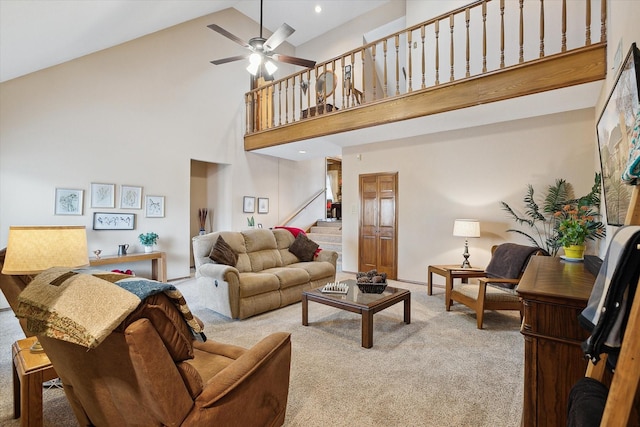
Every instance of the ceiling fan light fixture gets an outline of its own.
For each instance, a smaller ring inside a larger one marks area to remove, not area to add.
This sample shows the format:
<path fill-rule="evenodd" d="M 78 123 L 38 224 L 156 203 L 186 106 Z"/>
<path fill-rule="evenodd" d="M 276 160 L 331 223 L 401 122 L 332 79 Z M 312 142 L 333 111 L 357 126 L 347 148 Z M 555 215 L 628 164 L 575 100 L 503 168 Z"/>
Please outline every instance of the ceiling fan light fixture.
<path fill-rule="evenodd" d="M 267 61 L 265 64 L 265 66 L 266 70 L 269 75 L 273 75 L 278 68 L 272 61 Z"/>

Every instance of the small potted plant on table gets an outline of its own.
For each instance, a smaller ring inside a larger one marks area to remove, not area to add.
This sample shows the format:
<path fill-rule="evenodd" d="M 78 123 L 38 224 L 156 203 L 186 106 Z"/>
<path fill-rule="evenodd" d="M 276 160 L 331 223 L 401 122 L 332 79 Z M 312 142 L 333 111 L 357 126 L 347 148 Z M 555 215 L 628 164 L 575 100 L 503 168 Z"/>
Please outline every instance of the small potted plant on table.
<path fill-rule="evenodd" d="M 147 232 L 149 233 L 144 233 L 139 235 L 138 237 L 140 242 L 144 247 L 144 253 L 148 253 L 153 251 L 153 246 L 156 244 L 159 237 L 155 232 Z"/>

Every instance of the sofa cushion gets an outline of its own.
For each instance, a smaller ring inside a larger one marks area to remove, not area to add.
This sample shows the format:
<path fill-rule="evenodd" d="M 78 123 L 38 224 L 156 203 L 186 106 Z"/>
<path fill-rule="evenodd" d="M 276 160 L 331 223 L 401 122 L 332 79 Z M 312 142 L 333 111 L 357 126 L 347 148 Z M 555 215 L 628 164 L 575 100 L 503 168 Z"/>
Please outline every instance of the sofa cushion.
<path fill-rule="evenodd" d="M 233 250 L 228 243 L 227 243 L 220 234 L 217 239 L 217 240 L 211 251 L 209 257 L 217 263 L 231 266 L 235 266 L 238 260 L 238 256 Z"/>
<path fill-rule="evenodd" d="M 240 285 L 239 294 L 240 298 L 243 298 L 279 290 L 280 284 L 278 277 L 273 274 L 258 272 L 260 273 L 240 273 Z"/>
<path fill-rule="evenodd" d="M 279 280 L 281 289 L 299 285 L 307 283 L 310 281 L 310 277 L 306 270 L 301 268 L 279 267 L 266 270 L 263 272 L 274 274 Z"/>
<path fill-rule="evenodd" d="M 304 234 L 298 234 L 294 241 L 290 246 L 289 251 L 302 261 L 312 261 L 316 251 L 319 247 L 319 245 L 311 240 Z"/>
<path fill-rule="evenodd" d="M 296 268 L 305 270 L 308 274 L 311 281 L 320 279 L 335 275 L 335 271 L 334 267 L 330 262 L 322 261 L 321 262 L 315 261 L 309 262 L 300 262 L 293 264 L 289 265 L 288 268 Z"/>

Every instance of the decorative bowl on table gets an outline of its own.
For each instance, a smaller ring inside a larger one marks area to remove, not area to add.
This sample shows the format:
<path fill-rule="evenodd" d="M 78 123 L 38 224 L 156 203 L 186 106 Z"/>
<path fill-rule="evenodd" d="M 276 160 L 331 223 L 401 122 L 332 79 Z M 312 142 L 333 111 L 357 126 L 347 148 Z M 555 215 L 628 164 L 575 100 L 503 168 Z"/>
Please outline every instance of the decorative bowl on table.
<path fill-rule="evenodd" d="M 387 284 L 386 277 L 387 277 L 386 273 L 379 273 L 375 270 L 372 270 L 368 272 L 358 272 L 356 275 L 356 281 L 357 285 L 361 292 L 366 293 L 372 293 L 379 294 L 383 292 L 386 288 Z"/>

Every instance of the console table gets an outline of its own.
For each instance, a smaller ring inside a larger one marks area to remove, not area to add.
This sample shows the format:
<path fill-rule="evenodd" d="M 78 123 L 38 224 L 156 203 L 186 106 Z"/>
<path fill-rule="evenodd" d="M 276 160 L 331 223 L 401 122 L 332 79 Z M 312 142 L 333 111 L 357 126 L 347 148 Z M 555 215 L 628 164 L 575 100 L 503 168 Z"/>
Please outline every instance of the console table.
<path fill-rule="evenodd" d="M 580 377 L 584 377 L 587 364 L 580 346 L 590 334 L 578 324 L 578 315 L 585 308 L 596 277 L 586 270 L 583 263 L 567 262 L 557 257 L 533 256 L 530 261 L 516 290 L 524 302 L 524 315 L 521 330 L 525 340 L 524 357 L 524 396 L 522 420 L 522 427 L 551 426 L 566 426 L 567 405 L 570 389 Z"/>
<path fill-rule="evenodd" d="M 166 256 L 165 252 L 157 251 L 147 253 L 134 253 L 121 256 L 116 255 L 112 256 L 102 256 L 99 258 L 90 258 L 90 267 L 114 264 L 129 263 L 150 260 L 152 264 L 152 279 L 162 282 L 167 282 L 166 263 Z"/>

